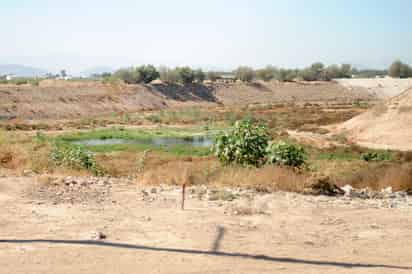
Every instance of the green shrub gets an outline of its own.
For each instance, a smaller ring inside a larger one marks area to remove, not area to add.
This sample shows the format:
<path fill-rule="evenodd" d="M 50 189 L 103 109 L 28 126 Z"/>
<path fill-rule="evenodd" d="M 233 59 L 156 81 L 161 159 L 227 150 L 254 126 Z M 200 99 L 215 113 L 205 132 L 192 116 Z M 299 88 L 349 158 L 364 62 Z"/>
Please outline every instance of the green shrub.
<path fill-rule="evenodd" d="M 286 165 L 286 166 L 299 167 L 304 164 L 307 157 L 305 150 L 301 146 L 287 143 L 283 141 L 278 142 L 270 144 L 266 149 L 267 159 L 267 163 L 271 164 Z"/>
<path fill-rule="evenodd" d="M 76 169 L 85 169 L 90 171 L 96 175 L 101 175 L 103 172 L 98 166 L 95 159 L 93 154 L 81 146 L 74 145 L 68 144 L 59 144 L 55 143 L 52 147 L 49 157 L 52 163 L 57 166 L 63 166 Z"/>
<path fill-rule="evenodd" d="M 216 157 L 224 164 L 237 163 L 235 164 L 258 166 L 264 163 L 265 154 L 265 150 L 268 144 L 269 136 L 265 126 L 258 124 L 254 124 L 249 120 L 236 121 L 233 129 L 227 133 L 222 134 L 217 137 L 213 146 L 212 149 Z"/>
<path fill-rule="evenodd" d="M 387 161 L 391 159 L 391 155 L 390 152 L 386 151 L 374 151 L 372 152 L 367 152 L 362 154 L 360 159 L 368 162 L 373 161 Z"/>

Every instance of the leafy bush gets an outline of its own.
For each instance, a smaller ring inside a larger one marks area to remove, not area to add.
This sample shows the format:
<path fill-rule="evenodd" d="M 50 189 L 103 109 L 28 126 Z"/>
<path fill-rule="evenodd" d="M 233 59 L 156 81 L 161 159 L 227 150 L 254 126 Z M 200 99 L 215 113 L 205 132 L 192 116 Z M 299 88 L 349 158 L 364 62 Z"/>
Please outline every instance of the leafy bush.
<path fill-rule="evenodd" d="M 102 170 L 98 166 L 92 153 L 88 151 L 83 147 L 74 145 L 66 144 L 59 144 L 55 143 L 52 147 L 49 158 L 56 166 L 63 166 L 71 168 L 80 169 L 85 169 L 90 171 L 96 175 L 102 175 Z"/>
<path fill-rule="evenodd" d="M 294 167 L 298 167 L 302 166 L 305 162 L 306 158 L 307 158 L 305 150 L 300 146 L 292 144 L 289 144 L 283 141 L 277 143 L 273 143 L 268 146 L 266 150 L 267 158 L 267 163 L 272 164 L 285 165 Z"/>
<path fill-rule="evenodd" d="M 386 161 L 391 159 L 391 155 L 390 152 L 386 151 L 376 151 L 374 152 L 367 152 L 362 154 L 360 159 L 368 162 L 373 161 Z"/>
<path fill-rule="evenodd" d="M 233 129 L 227 133 L 219 135 L 216 139 L 212 149 L 215 155 L 222 163 L 227 164 L 234 163 L 244 165 L 260 166 L 264 162 L 265 154 L 265 150 L 268 144 L 269 136 L 265 126 L 258 124 L 254 124 L 249 120 L 236 121 Z"/>

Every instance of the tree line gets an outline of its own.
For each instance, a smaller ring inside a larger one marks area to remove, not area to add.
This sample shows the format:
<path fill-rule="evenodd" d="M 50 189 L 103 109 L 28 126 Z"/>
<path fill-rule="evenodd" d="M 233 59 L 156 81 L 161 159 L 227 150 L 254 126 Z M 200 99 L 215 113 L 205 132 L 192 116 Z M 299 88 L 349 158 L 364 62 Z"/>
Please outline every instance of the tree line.
<path fill-rule="evenodd" d="M 380 77 L 388 75 L 395 78 L 401 78 L 412 77 L 412 68 L 408 65 L 396 59 L 387 70 L 360 70 L 353 68 L 350 64 L 332 65 L 326 66 L 322 63 L 318 62 L 302 69 L 291 69 L 279 68 L 269 65 L 263 68 L 256 70 L 247 66 L 239 66 L 236 70 L 229 72 L 225 72 L 211 71 L 205 72 L 201 69 L 193 69 L 187 66 L 171 68 L 164 66 L 156 67 L 152 65 L 145 65 L 120 69 L 111 74 L 109 73 L 102 74 L 101 77 L 107 80 L 120 80 L 128 84 L 150 83 L 154 80 L 159 79 L 163 82 L 180 84 L 201 83 L 206 80 L 214 82 L 221 79 L 239 80 L 245 82 L 251 82 L 256 80 L 269 81 L 276 80 L 281 82 L 302 81 L 329 81 L 333 79 L 348 78 L 365 78 Z"/>

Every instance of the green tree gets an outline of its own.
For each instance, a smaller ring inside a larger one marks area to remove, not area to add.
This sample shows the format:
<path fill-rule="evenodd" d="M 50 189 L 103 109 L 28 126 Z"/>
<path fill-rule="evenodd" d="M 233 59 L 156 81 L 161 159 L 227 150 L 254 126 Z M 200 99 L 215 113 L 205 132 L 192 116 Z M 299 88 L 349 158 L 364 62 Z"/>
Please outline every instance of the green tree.
<path fill-rule="evenodd" d="M 412 77 L 412 69 L 409 65 L 405 64 L 402 64 L 400 68 L 400 78 L 405 78 Z"/>
<path fill-rule="evenodd" d="M 274 67 L 269 65 L 265 67 L 265 68 L 257 70 L 256 73 L 256 77 L 259 79 L 267 82 L 273 80 L 276 76 L 278 74 L 278 70 Z"/>
<path fill-rule="evenodd" d="M 139 82 L 140 80 L 140 75 L 138 71 L 135 70 L 137 69 L 131 68 L 124 68 L 116 71 L 113 76 L 118 79 L 122 80 L 124 83 L 129 84 L 135 84 Z"/>
<path fill-rule="evenodd" d="M 234 72 L 236 78 L 244 82 L 252 82 L 255 78 L 255 72 L 252 68 L 245 66 L 239 66 Z"/>
<path fill-rule="evenodd" d="M 156 68 L 152 65 L 143 65 L 135 69 L 139 77 L 140 78 L 136 79 L 137 83 L 143 82 L 147 84 L 160 77 L 160 75 Z"/>
<path fill-rule="evenodd" d="M 403 65 L 403 63 L 399 60 L 395 60 L 391 65 L 389 68 L 388 72 L 389 76 L 393 77 L 394 78 L 400 78 L 401 76 L 401 69 Z"/>
<path fill-rule="evenodd" d="M 158 69 L 160 76 L 160 80 L 165 83 L 176 83 L 179 81 L 179 77 L 177 72 L 175 69 L 171 69 L 167 67 L 163 66 L 162 66 Z"/>
<path fill-rule="evenodd" d="M 193 83 L 193 82 L 195 79 L 195 73 L 191 68 L 186 66 L 187 67 L 178 67 L 175 69 L 177 73 L 178 77 L 180 83 L 184 84 L 188 84 Z"/>
<path fill-rule="evenodd" d="M 210 71 L 208 72 L 207 73 L 207 79 L 213 82 L 215 82 L 218 78 L 219 80 L 220 76 L 219 73 L 218 73 L 214 71 Z"/>
<path fill-rule="evenodd" d="M 353 70 L 351 65 L 349 64 L 342 64 L 340 68 L 341 70 L 341 72 L 339 78 L 351 78 L 353 73 Z"/>
<path fill-rule="evenodd" d="M 204 83 L 203 82 L 206 78 L 206 76 L 204 72 L 200 69 L 198 69 L 194 71 L 195 80 L 200 83 Z"/>

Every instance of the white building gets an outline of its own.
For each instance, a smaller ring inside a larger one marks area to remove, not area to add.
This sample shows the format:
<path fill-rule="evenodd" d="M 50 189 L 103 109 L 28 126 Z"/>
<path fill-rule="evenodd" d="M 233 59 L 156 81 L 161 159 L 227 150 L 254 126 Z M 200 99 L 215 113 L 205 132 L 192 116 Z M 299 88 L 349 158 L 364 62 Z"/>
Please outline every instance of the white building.
<path fill-rule="evenodd" d="M 16 75 L 12 74 L 7 74 L 9 75 L 5 75 L 7 76 L 5 77 L 7 81 L 8 81 L 12 80 L 16 78 Z"/>

